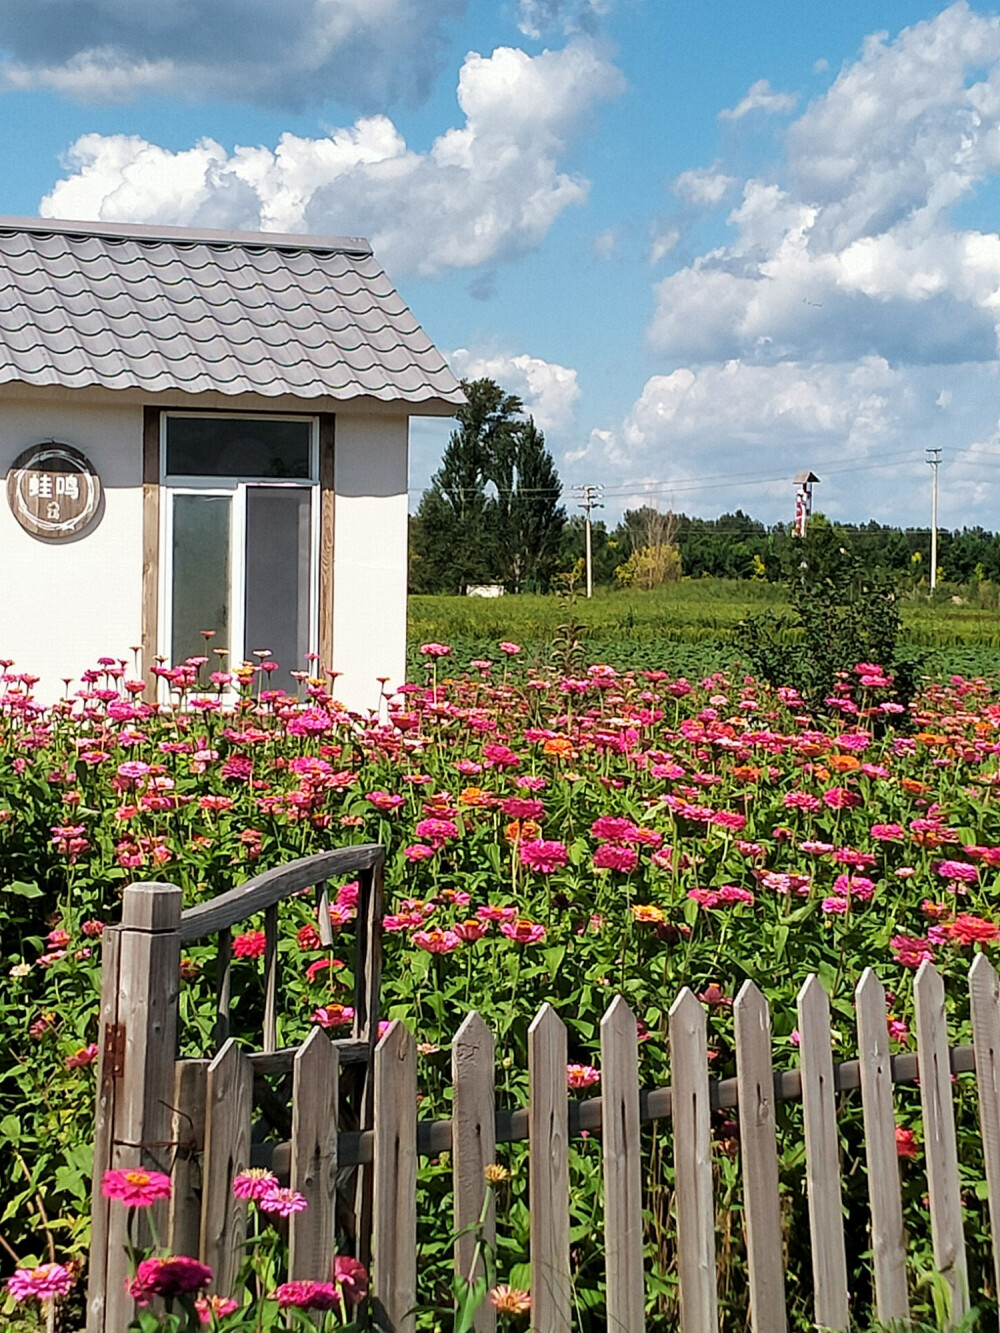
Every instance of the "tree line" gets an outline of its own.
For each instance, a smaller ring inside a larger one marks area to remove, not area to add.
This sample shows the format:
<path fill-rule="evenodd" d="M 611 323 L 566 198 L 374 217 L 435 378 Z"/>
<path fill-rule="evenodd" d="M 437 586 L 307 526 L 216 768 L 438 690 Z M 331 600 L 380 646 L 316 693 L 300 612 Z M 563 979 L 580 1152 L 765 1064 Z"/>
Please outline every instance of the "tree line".
<path fill-rule="evenodd" d="M 463 381 L 467 398 L 436 473 L 410 521 L 410 586 L 412 592 L 461 594 L 473 585 L 498 584 L 508 592 L 547 591 L 572 584 L 582 577 L 585 542 L 585 516 L 565 513 L 557 468 L 540 431 L 517 396 L 505 392 L 494 380 Z M 627 511 L 614 526 L 600 519 L 592 523 L 593 580 L 597 586 L 653 586 L 682 576 L 778 581 L 786 580 L 801 551 L 791 523 L 767 525 L 739 509 L 712 520 L 667 512 L 650 505 Z M 930 528 L 900 528 L 871 521 L 863 525 L 836 524 L 819 514 L 810 523 L 859 559 L 866 569 L 918 584 L 928 578 L 930 565 Z M 938 531 L 939 580 L 962 584 L 1000 583 L 1000 535 L 980 527 Z"/>

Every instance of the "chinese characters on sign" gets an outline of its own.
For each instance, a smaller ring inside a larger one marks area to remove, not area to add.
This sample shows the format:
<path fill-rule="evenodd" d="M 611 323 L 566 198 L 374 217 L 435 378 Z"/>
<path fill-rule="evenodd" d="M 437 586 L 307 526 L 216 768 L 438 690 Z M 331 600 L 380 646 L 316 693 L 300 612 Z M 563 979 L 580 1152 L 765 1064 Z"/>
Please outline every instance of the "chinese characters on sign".
<path fill-rule="evenodd" d="M 72 446 L 53 442 L 31 447 L 17 458 L 8 473 L 7 486 L 8 503 L 14 515 L 23 528 L 37 537 L 55 541 L 68 539 L 79 534 L 89 526 L 96 516 L 100 500 L 100 481 L 88 459 Z"/>

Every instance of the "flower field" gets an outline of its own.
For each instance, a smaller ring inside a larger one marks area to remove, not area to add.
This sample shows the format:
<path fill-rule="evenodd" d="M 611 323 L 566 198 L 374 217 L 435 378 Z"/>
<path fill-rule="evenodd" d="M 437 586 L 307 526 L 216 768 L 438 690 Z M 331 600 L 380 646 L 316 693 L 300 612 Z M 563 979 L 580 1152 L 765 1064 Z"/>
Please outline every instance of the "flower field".
<path fill-rule="evenodd" d="M 831 994 L 839 1060 L 854 1055 L 852 990 L 865 965 L 874 967 L 891 993 L 893 1049 L 909 1049 L 913 973 L 925 956 L 939 964 L 950 990 L 952 1042 L 969 1039 L 964 976 L 973 952 L 1000 941 L 1000 680 L 954 678 L 928 685 L 905 711 L 877 663 L 858 664 L 813 717 L 791 690 L 769 691 L 743 675 L 684 680 L 652 667 L 623 673 L 599 664 L 570 677 L 520 669 L 518 644 L 502 643 L 488 661 L 458 663 L 446 645 L 424 644 L 420 677 L 373 717 L 351 716 L 335 703 L 336 678 L 299 676 L 287 695 L 271 662 L 216 672 L 205 658 L 159 673 L 157 703 L 126 662 L 104 660 L 55 708 L 35 705 L 32 679 L 5 663 L 0 681 L 0 884 L 4 891 L 0 1130 L 11 1157 L 0 1184 L 0 1239 L 6 1269 L 80 1259 L 86 1247 L 101 928 L 116 919 L 121 886 L 134 879 L 170 880 L 194 903 L 280 862 L 332 846 L 380 840 L 389 846 L 383 1015 L 408 1022 L 420 1042 L 422 1116 L 439 1114 L 448 1097 L 449 1042 L 466 1012 L 476 1007 L 496 1034 L 504 1102 L 526 1100 L 526 1025 L 540 1004 L 549 999 L 569 1026 L 572 1095 L 599 1092 L 598 1023 L 611 996 L 620 991 L 640 1018 L 641 1077 L 646 1086 L 667 1084 L 666 1011 L 680 987 L 689 984 L 707 1006 L 714 1077 L 733 1074 L 732 998 L 747 977 L 772 1003 L 778 1066 L 796 1063 L 795 994 L 813 971 Z M 321 949 L 310 899 L 283 908 L 281 1045 L 349 1023 L 355 886 L 342 884 L 331 909 L 335 949 Z M 738 1197 L 740 1118 L 728 1112 L 715 1122 L 721 1303 L 727 1329 L 745 1326 L 747 1295 Z M 662 1125 L 646 1133 L 650 1329 L 676 1326 L 669 1133 Z M 573 1258 L 578 1327 L 591 1330 L 602 1289 L 599 1144 L 578 1139 L 573 1148 Z M 783 1105 L 782 1179 L 791 1325 L 806 1329 L 812 1320 L 799 1108 Z M 914 1280 L 914 1309 L 930 1312 L 934 1299 L 916 1090 L 898 1091 L 899 1144 Z M 955 1087 L 973 1294 L 995 1309 L 973 1084 L 962 1075 Z M 869 1290 L 860 1101 L 845 1092 L 840 1101 L 851 1290 L 862 1305 Z M 498 1198 L 499 1274 L 512 1288 L 528 1288 L 526 1151 L 503 1150 L 513 1176 Z M 185 1054 L 209 1050 L 214 950 L 194 947 L 182 962 Z M 263 931 L 252 926 L 234 941 L 233 1031 L 260 1034 Z M 445 1230 L 421 1253 L 421 1302 L 447 1304 L 450 1239 Z M 443 1216 L 450 1169 L 442 1159 L 422 1166 L 421 1217 Z M 428 1312 L 421 1327 L 447 1327 Z"/>

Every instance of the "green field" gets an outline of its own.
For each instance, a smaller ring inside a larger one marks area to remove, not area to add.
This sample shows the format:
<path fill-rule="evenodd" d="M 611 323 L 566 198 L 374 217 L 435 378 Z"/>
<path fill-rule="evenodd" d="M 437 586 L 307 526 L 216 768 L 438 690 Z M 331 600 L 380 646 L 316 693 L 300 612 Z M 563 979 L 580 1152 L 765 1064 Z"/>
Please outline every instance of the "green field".
<path fill-rule="evenodd" d="M 457 655 L 497 657 L 496 645 L 501 639 L 520 642 L 531 660 L 550 661 L 566 638 L 565 626 L 572 624 L 590 662 L 604 660 L 622 668 L 653 665 L 675 671 L 704 671 L 733 663 L 732 635 L 736 624 L 747 615 L 783 608 L 783 590 L 775 584 L 706 579 L 685 581 L 648 592 L 597 590 L 591 601 L 579 596 L 570 606 L 554 595 L 525 595 L 488 599 L 448 596 L 412 596 L 409 603 L 409 636 L 413 661 L 420 643 L 435 641 L 453 645 Z M 927 670 L 980 674 L 1000 669 L 1000 613 L 970 605 L 954 605 L 947 595 L 931 603 L 924 594 L 902 601 L 903 645 L 926 652 Z"/>

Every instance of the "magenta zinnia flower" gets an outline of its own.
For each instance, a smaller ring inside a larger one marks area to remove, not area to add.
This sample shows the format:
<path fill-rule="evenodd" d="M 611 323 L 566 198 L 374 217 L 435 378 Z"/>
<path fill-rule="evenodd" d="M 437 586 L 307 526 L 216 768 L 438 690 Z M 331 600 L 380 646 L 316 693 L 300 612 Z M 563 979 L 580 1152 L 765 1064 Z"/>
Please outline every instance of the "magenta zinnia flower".
<path fill-rule="evenodd" d="M 34 1297 L 44 1302 L 66 1295 L 72 1287 L 74 1280 L 68 1268 L 61 1264 L 49 1263 L 33 1268 L 20 1268 L 7 1280 L 7 1288 L 11 1296 L 16 1300 L 21 1301 Z"/>
<path fill-rule="evenodd" d="M 127 1207 L 147 1207 L 158 1201 L 170 1198 L 172 1189 L 170 1178 L 162 1173 L 154 1171 L 116 1169 L 106 1171 L 102 1180 L 102 1193 L 106 1198 L 120 1200 Z"/>
<path fill-rule="evenodd" d="M 332 1272 L 333 1281 L 341 1290 L 346 1301 L 352 1304 L 357 1304 L 364 1300 L 368 1291 L 368 1273 L 364 1264 L 354 1257 L 337 1255 L 334 1259 Z"/>
<path fill-rule="evenodd" d="M 534 923 L 522 918 L 514 921 L 501 923 L 499 928 L 501 933 L 508 938 L 518 943 L 531 944 L 538 942 L 545 938 L 546 932 L 545 925 Z"/>
<path fill-rule="evenodd" d="M 545 874 L 551 873 L 566 866 L 568 859 L 567 847 L 561 842 L 537 839 L 520 844 L 519 852 L 521 863 L 530 870 Z"/>
<path fill-rule="evenodd" d="M 278 1178 L 271 1172 L 263 1168 L 249 1168 L 238 1173 L 234 1178 L 232 1187 L 234 1196 L 239 1199 L 258 1200 L 272 1189 L 278 1187 L 279 1183 Z"/>
<path fill-rule="evenodd" d="M 340 1294 L 334 1282 L 321 1282 L 310 1280 L 300 1280 L 281 1283 L 272 1295 L 277 1301 L 280 1308 L 290 1308 L 325 1310 L 338 1309 L 340 1304 Z"/>
<path fill-rule="evenodd" d="M 212 1280 L 213 1274 L 211 1268 L 188 1256 L 171 1256 L 166 1258 L 149 1258 L 140 1262 L 135 1275 L 128 1284 L 129 1292 L 140 1306 L 148 1304 L 153 1297 L 173 1298 L 178 1296 L 191 1295 L 207 1286 Z"/>

